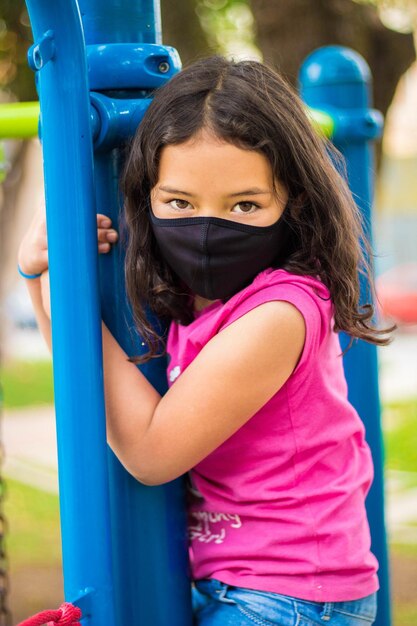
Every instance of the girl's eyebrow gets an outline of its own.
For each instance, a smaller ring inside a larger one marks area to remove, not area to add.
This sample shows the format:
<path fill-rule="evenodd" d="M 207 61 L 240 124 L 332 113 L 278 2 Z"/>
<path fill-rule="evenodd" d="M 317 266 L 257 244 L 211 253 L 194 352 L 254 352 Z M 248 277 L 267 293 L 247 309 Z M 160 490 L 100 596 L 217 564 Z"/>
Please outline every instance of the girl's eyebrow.
<path fill-rule="evenodd" d="M 164 186 L 159 186 L 158 189 L 169 193 L 176 193 L 191 197 L 194 195 L 187 192 Z"/>
<path fill-rule="evenodd" d="M 263 190 L 257 187 L 253 187 L 253 188 L 237 192 L 232 193 L 227 197 L 232 197 L 244 195 L 254 195 L 271 194 L 271 190 Z M 164 186 L 159 186 L 158 189 L 169 193 L 174 193 L 183 195 L 191 197 L 194 195 L 193 194 L 183 191 Z"/>
<path fill-rule="evenodd" d="M 255 187 L 253 188 L 230 194 L 229 193 L 229 197 L 232 197 L 242 195 L 258 195 L 269 194 L 272 192 L 269 190 L 263 190 L 259 188 Z"/>

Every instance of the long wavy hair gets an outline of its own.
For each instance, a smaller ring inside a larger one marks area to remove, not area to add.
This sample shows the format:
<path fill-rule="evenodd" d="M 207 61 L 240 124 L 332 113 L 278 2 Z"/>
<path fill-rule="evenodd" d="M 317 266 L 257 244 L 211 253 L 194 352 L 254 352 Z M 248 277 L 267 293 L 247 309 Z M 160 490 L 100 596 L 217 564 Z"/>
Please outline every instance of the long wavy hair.
<path fill-rule="evenodd" d="M 295 92 L 271 67 L 253 60 L 233 61 L 217 55 L 200 59 L 182 70 L 153 93 L 153 98 L 129 146 L 121 179 L 121 189 L 124 195 L 124 214 L 126 249 L 125 275 L 128 296 L 136 325 L 150 352 L 143 356 L 129 358 L 137 364 L 158 355 L 161 347 L 161 337 L 148 320 L 146 311 L 148 307 L 163 321 L 175 320 L 185 325 L 193 320 L 193 297 L 160 255 L 148 219 L 151 189 L 157 184 L 161 149 L 168 145 L 177 145 L 187 141 L 203 129 L 209 130 L 219 138 L 241 148 L 256 151 L 266 156 L 271 166 L 274 180 L 282 181 L 289 193 L 287 218 L 295 243 L 281 267 L 296 274 L 318 276 L 329 290 L 334 307 L 334 331 L 344 331 L 351 337 L 382 345 L 389 342 L 387 335 L 392 329 L 378 330 L 373 324 L 374 309 L 373 304 L 374 286 L 369 266 L 370 250 L 365 236 L 360 214 L 348 187 L 342 158 L 335 148 L 314 129 L 303 104 Z M 367 304 L 360 305 L 359 276 L 362 272 L 367 276 Z"/>

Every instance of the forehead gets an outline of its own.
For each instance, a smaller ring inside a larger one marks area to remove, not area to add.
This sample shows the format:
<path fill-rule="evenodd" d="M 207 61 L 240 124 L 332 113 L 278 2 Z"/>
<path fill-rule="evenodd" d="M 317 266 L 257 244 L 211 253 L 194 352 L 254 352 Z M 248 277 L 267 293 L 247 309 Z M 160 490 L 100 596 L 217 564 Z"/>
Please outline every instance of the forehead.
<path fill-rule="evenodd" d="M 248 182 L 248 178 L 258 183 L 270 184 L 272 179 L 272 169 L 267 157 L 263 154 L 254 150 L 244 149 L 209 135 L 197 137 L 180 144 L 164 146 L 160 152 L 159 173 L 159 181 L 169 182 L 172 184 L 174 178 L 177 183 L 182 180 L 199 179 L 220 179 L 225 182 L 239 181 Z"/>

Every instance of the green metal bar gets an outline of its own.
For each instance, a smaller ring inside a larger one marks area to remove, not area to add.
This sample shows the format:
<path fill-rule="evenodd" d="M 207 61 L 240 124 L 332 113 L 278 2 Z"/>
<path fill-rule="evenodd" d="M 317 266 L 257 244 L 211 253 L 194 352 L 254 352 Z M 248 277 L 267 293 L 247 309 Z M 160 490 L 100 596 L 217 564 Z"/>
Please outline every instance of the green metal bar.
<path fill-rule="evenodd" d="M 306 111 L 313 125 L 317 131 L 322 133 L 326 137 L 330 139 L 333 136 L 335 128 L 335 120 L 327 113 L 319 110 L 306 107 Z"/>
<path fill-rule="evenodd" d="M 23 139 L 38 136 L 38 122 L 40 109 L 39 102 L 16 102 L 14 103 L 5 103 L 0 105 L 0 138 L 19 138 Z"/>
<path fill-rule="evenodd" d="M 16 103 L 8 103 L 0 105 L 0 138 L 29 138 L 37 136 L 38 132 L 39 102 L 18 102 Z M 307 108 L 307 112 L 314 126 L 327 137 L 331 138 L 334 132 L 335 122 L 333 118 L 328 114 L 319 110 Z"/>

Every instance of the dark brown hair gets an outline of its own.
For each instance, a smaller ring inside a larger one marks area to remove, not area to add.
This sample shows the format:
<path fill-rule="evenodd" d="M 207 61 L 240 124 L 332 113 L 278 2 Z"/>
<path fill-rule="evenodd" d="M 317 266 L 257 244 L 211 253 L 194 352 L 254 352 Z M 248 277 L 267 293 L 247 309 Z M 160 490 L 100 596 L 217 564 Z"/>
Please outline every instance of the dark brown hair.
<path fill-rule="evenodd" d="M 341 155 L 313 127 L 297 94 L 274 70 L 262 63 L 253 60 L 233 61 L 217 55 L 199 60 L 178 73 L 165 85 L 154 92 L 152 101 L 129 147 L 121 182 L 125 200 L 124 212 L 127 240 L 125 271 L 128 296 L 138 329 L 149 348 L 149 353 L 143 357 L 131 357 L 132 361 L 138 363 L 157 355 L 162 340 L 147 319 L 145 308 L 146 304 L 162 320 L 175 320 L 187 325 L 192 319 L 192 296 L 161 258 L 147 216 L 150 205 L 150 191 L 157 184 L 160 153 L 163 146 L 180 144 L 190 139 L 202 129 L 208 129 L 220 138 L 238 147 L 259 152 L 266 156 L 271 165 L 275 180 L 282 181 L 289 193 L 289 222 L 297 244 L 283 266 L 288 271 L 302 275 L 318 276 L 329 289 L 334 306 L 335 329 L 375 344 L 384 345 L 389 341 L 385 334 L 393 329 L 379 330 L 373 326 L 374 306 L 369 303 L 360 306 L 359 272 L 366 274 L 369 293 L 365 296 L 371 303 L 374 287 L 368 261 L 370 253 L 364 234 L 360 215 L 347 185 Z"/>

